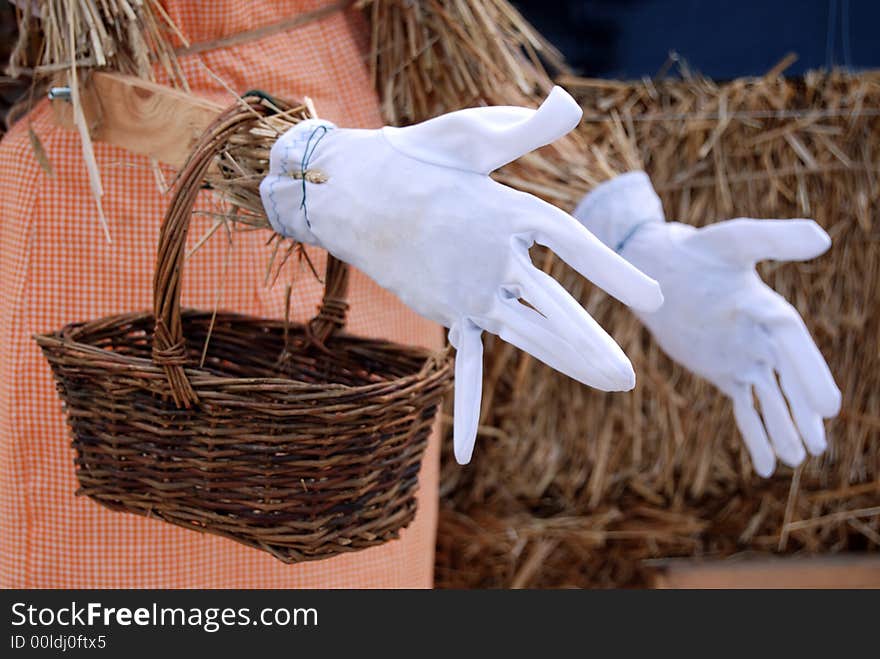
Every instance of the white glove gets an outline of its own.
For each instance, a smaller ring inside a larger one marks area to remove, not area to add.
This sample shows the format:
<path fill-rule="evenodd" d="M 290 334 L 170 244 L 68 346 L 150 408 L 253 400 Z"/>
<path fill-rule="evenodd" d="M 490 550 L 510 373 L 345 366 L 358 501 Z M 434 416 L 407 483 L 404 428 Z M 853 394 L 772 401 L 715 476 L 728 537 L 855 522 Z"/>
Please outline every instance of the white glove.
<path fill-rule="evenodd" d="M 607 248 L 571 216 L 537 198 L 494 182 L 487 174 L 502 165 L 569 132 L 579 121 L 581 109 L 562 88 L 555 88 L 538 110 L 515 107 L 487 107 L 458 111 L 409 127 L 372 130 L 342 129 L 320 119 L 302 122 L 283 135 L 272 148 L 269 174 L 260 185 L 263 204 L 275 231 L 299 241 L 319 246 L 371 276 L 422 315 L 450 328 L 449 341 L 456 347 L 454 444 L 456 459 L 463 464 L 470 460 L 479 420 L 482 378 L 482 330 L 490 331 L 574 379 L 603 390 L 629 390 L 636 380 L 630 362 L 616 343 L 556 281 L 532 265 L 527 250 L 535 242 L 549 247 L 579 272 L 625 303 L 643 310 L 655 309 L 663 302 L 658 285 Z M 522 297 L 535 309 L 519 303 Z"/>
<path fill-rule="evenodd" d="M 774 472 L 776 455 L 785 464 L 795 467 L 805 459 L 804 445 L 815 456 L 827 448 L 822 419 L 837 415 L 842 397 L 826 364 L 794 307 L 760 280 L 754 266 L 758 260 L 807 260 L 824 253 L 831 244 L 829 236 L 812 220 L 771 220 L 737 219 L 717 223 L 701 229 L 675 222 L 666 222 L 660 201 L 645 172 L 630 172 L 598 186 L 582 200 L 574 214 L 604 242 L 661 284 L 666 301 L 658 311 L 637 313 L 666 353 L 689 369 L 713 383 L 733 401 L 735 417 L 757 473 L 765 478 Z M 760 403 L 761 417 L 753 405 L 752 386 Z"/>

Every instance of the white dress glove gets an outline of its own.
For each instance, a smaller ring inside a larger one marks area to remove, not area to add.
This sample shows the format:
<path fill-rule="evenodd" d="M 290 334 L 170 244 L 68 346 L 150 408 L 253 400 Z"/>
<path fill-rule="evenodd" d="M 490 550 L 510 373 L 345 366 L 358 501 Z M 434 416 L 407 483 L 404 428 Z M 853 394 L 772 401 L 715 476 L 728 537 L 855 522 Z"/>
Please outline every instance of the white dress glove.
<path fill-rule="evenodd" d="M 343 129 L 321 120 L 303 121 L 280 138 L 272 148 L 269 174 L 261 184 L 262 200 L 272 226 L 281 234 L 322 248 L 366 273 L 420 314 L 450 328 L 449 341 L 456 347 L 454 444 L 456 459 L 463 464 L 470 460 L 478 426 L 482 379 L 482 330 L 490 331 L 574 379 L 603 390 L 629 390 L 636 380 L 630 362 L 616 343 L 556 281 L 532 265 L 527 251 L 534 242 L 547 246 L 586 277 L 628 305 L 648 312 L 663 302 L 658 285 L 605 246 L 571 216 L 544 201 L 493 181 L 487 174 L 519 156 L 559 138 L 577 125 L 582 110 L 562 88 L 555 88 L 537 111 L 518 107 L 487 107 L 458 111 L 409 127 L 372 130 Z"/>
<path fill-rule="evenodd" d="M 774 472 L 776 455 L 786 465 L 797 466 L 805 459 L 804 445 L 811 454 L 821 454 L 827 447 L 822 419 L 838 413 L 842 397 L 826 364 L 794 306 L 762 282 L 755 269 L 755 262 L 769 258 L 782 261 L 811 259 L 827 251 L 832 241 L 814 221 L 736 219 L 717 223 L 701 229 L 675 222 L 666 222 L 660 201 L 645 172 L 630 172 L 598 186 L 580 202 L 575 214 L 597 237 L 660 283 L 666 300 L 658 311 L 636 313 L 666 353 L 689 369 L 710 381 L 732 399 L 736 421 L 749 451 L 755 471 L 765 478 Z M 753 387 L 760 404 L 760 417 L 753 404 Z"/>

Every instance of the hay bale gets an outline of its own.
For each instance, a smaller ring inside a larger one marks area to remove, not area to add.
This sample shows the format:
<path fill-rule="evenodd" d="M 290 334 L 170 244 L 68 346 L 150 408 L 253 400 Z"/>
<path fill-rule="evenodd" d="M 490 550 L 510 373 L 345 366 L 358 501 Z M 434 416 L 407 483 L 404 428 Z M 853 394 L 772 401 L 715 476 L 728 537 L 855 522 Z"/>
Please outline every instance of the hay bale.
<path fill-rule="evenodd" d="M 880 74 L 811 73 L 801 79 L 784 79 L 776 75 L 721 84 L 685 73 L 684 79 L 627 83 L 566 78 L 563 83 L 586 108 L 580 131 L 588 175 L 571 176 L 567 202 L 571 206 L 587 189 L 583 182 L 640 167 L 650 173 L 670 218 L 697 225 L 733 217 L 812 217 L 832 235 L 834 247 L 821 258 L 803 264 L 762 264 L 761 276 L 800 310 L 844 393 L 841 415 L 827 423 L 829 451 L 794 471 L 782 467 L 767 481 L 754 475 L 735 426 L 730 405 L 713 387 L 668 360 L 633 316 L 556 259 L 536 256 L 618 341 L 633 361 L 639 383 L 632 393 L 605 394 L 579 385 L 496 339 L 488 338 L 482 430 L 471 466 L 457 467 L 449 450 L 444 457 L 442 503 L 437 559 L 438 587 L 634 586 L 644 584 L 643 559 L 674 556 L 728 556 L 739 553 L 829 553 L 880 549 L 880 166 Z"/>

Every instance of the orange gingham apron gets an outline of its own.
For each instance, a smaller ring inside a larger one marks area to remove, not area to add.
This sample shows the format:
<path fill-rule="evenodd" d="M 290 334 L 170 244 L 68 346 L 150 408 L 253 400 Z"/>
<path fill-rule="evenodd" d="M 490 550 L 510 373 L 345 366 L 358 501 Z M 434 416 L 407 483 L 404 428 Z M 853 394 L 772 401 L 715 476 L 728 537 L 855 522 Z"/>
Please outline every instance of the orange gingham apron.
<path fill-rule="evenodd" d="M 7 134 L 0 145 L 0 348 L 0 587 L 85 587 L 431 587 L 437 509 L 438 446 L 435 432 L 421 470 L 418 515 L 400 539 L 372 549 L 314 562 L 286 566 L 264 553 L 222 538 L 181 529 L 164 522 L 110 511 L 84 497 L 75 497 L 76 484 L 69 435 L 49 368 L 30 335 L 57 329 L 66 323 L 151 307 L 151 280 L 159 228 L 170 195 L 162 195 L 146 159 L 105 144 L 94 144 L 105 192 L 103 202 L 113 241 L 108 245 L 98 224 L 77 134 L 55 127 L 45 101 Z M 357 10 L 348 10 L 258 41 L 184 57 L 181 65 L 194 92 L 226 105 L 233 97 L 207 72 L 208 68 L 239 93 L 254 87 L 291 100 L 310 95 L 322 117 L 350 127 L 379 127 L 381 119 L 365 63 L 366 31 Z M 290 262 L 272 288 L 264 283 L 269 253 L 266 232 L 237 233 L 231 250 L 222 229 L 186 263 L 183 304 L 212 310 L 221 289 L 221 308 L 259 316 L 283 317 L 284 284 L 293 277 L 292 317 L 305 321 L 314 313 L 322 288 L 302 266 Z M 197 43 L 256 28 L 328 4 L 323 1 L 169 0 L 167 10 L 188 40 Z M 355 333 L 438 349 L 442 340 L 441 329 L 408 310 L 392 295 L 356 271 L 351 280 L 349 330 Z M 28 138 L 29 121 L 47 150 L 55 175 L 48 177 L 36 163 Z M 189 243 L 193 244 L 210 228 L 210 217 L 194 217 Z M 203 210 L 217 209 L 207 194 L 199 203 Z M 316 252 L 316 266 L 322 271 L 324 258 Z M 228 274 L 220 287 L 225 262 Z"/>

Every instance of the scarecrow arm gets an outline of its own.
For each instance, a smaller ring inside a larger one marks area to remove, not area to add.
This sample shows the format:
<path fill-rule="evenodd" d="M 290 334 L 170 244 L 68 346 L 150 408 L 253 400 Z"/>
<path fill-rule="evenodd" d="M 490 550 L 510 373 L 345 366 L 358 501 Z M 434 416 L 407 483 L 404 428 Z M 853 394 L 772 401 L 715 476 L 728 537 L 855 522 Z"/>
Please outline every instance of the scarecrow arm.
<path fill-rule="evenodd" d="M 713 224 L 701 229 L 665 220 L 659 198 L 644 172 L 631 172 L 602 184 L 582 200 L 575 212 L 576 217 L 610 247 L 660 283 L 666 300 L 661 308 L 652 312 L 635 311 L 666 353 L 693 372 L 712 382 L 733 401 L 734 415 L 757 472 L 766 477 L 774 471 L 776 457 L 791 467 L 801 464 L 808 452 L 815 455 L 825 451 L 826 441 L 822 419 L 837 415 L 842 398 L 828 367 L 796 309 L 763 282 L 754 268 L 757 260 L 807 260 L 822 254 L 832 244 L 827 234 L 812 220 L 766 220 L 738 219 Z M 754 406 L 754 395 L 758 400 L 761 412 Z"/>
<path fill-rule="evenodd" d="M 459 350 L 456 363 L 455 440 L 457 460 L 468 462 L 478 425 L 481 390 L 481 332 L 489 331 L 580 382 L 609 392 L 633 387 L 635 376 L 623 351 L 562 286 L 531 263 L 528 248 L 536 242 L 548 247 L 583 275 L 625 303 L 648 312 L 663 302 L 657 283 L 616 255 L 567 213 L 531 195 L 505 186 L 488 177 L 490 170 L 566 133 L 578 123 L 581 109 L 569 95 L 557 87 L 539 109 L 486 107 L 463 110 L 410 127 L 373 130 L 343 129 L 321 120 L 302 121 L 277 140 L 272 148 L 269 175 L 260 183 L 263 205 L 274 230 L 297 241 L 317 245 L 363 271 L 422 315 L 451 329 L 450 340 Z"/>

